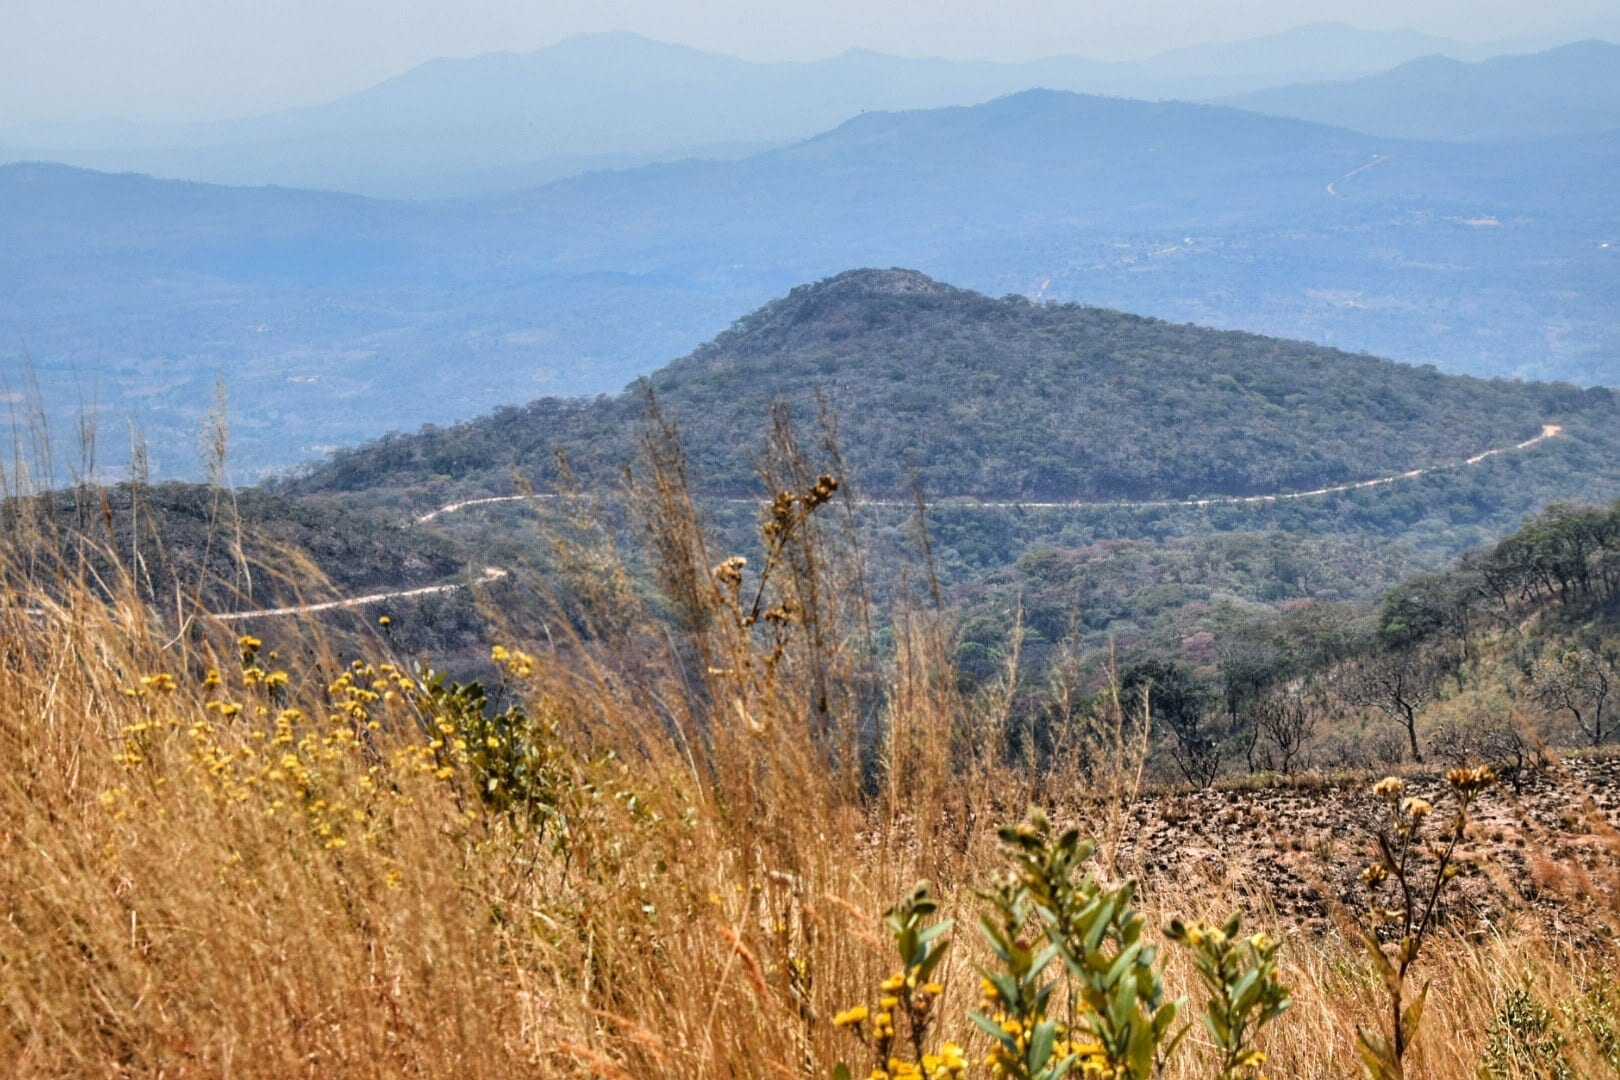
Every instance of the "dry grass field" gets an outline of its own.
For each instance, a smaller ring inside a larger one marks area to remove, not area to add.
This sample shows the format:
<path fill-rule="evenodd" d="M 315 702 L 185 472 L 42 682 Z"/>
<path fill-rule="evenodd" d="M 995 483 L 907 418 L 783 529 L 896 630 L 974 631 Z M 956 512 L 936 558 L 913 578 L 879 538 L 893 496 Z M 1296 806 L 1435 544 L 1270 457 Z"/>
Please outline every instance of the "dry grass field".
<path fill-rule="evenodd" d="M 1414 774 L 1374 795 L 1375 776 L 1303 778 L 1190 793 L 1143 789 L 1144 728 L 1137 703 L 1107 699 L 1073 731 L 1068 767 L 1036 777 L 991 753 L 1008 713 L 995 692 L 963 696 L 949 670 L 949 624 L 926 601 L 892 614 L 892 648 L 865 649 L 858 555 L 825 526 L 834 486 L 782 464 L 757 566 L 708 550 L 673 463 L 654 456 L 643 509 L 668 608 L 655 620 L 615 585 L 604 538 L 573 534 L 599 583 L 543 634 L 514 627 L 486 700 L 391 653 L 385 626 L 357 648 L 290 619 L 248 639 L 175 603 L 160 611 L 131 576 L 99 582 L 49 560 L 49 537 L 15 538 L 0 572 L 0 1057 L 14 1076 L 288 1077 L 293 1076 L 785 1077 L 872 1076 L 1344 1077 L 1361 1073 L 1358 1031 L 1390 1044 L 1392 990 L 1407 1004 L 1402 1061 L 1365 1066 L 1386 1077 L 1593 1077 L 1620 1074 L 1620 760 L 1571 756 L 1511 787 L 1474 774 Z M 1201 1020 L 1213 996 L 1247 1020 L 1240 1038 Z M 1040 1001 L 984 993 L 1013 970 Z M 1142 1028 L 1184 998 L 1162 1032 Z M 894 907 L 928 881 L 922 907 Z M 1062 847 L 1069 827 L 1096 849 Z M 1397 853 L 1384 871 L 1379 829 Z"/>

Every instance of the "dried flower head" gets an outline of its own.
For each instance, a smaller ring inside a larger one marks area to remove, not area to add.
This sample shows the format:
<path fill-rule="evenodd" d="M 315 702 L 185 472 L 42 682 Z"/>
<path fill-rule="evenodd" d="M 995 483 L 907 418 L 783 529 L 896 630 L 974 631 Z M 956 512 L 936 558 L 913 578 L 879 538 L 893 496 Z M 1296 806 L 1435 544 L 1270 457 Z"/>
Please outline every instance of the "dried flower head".
<path fill-rule="evenodd" d="M 713 568 L 711 572 L 716 581 L 729 588 L 735 589 L 741 586 L 742 578 L 742 572 L 746 564 L 746 558 L 735 555 L 726 559 Z"/>
<path fill-rule="evenodd" d="M 1430 814 L 1433 810 L 1433 806 L 1428 800 L 1414 796 L 1405 799 L 1401 806 L 1402 812 L 1414 819 L 1420 819 Z"/>
<path fill-rule="evenodd" d="M 1373 786 L 1373 793 L 1379 797 L 1394 802 L 1400 795 L 1404 789 L 1404 781 L 1397 777 L 1390 776 L 1382 779 Z"/>
<path fill-rule="evenodd" d="M 1445 779 L 1454 790 L 1466 795 L 1472 795 L 1496 783 L 1496 776 L 1493 769 L 1488 765 L 1481 765 L 1473 768 L 1455 768 L 1447 772 Z"/>

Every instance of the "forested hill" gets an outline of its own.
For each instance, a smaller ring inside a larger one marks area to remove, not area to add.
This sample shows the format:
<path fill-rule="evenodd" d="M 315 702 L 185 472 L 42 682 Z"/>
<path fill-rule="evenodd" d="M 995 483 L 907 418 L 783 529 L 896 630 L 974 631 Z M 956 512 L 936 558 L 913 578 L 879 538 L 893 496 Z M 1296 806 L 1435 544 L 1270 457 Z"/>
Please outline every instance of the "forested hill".
<path fill-rule="evenodd" d="M 912 270 L 855 270 L 797 289 L 742 319 L 713 341 L 651 376 L 650 385 L 681 431 L 698 488 L 719 494 L 752 491 L 754 458 L 772 401 L 785 397 L 808 422 L 822 393 L 838 419 L 843 450 L 869 496 L 906 493 L 913 466 L 930 496 L 1028 500 L 1151 499 L 1294 492 L 1448 463 L 1532 437 L 1547 423 L 1565 423 L 1576 437 L 1611 438 L 1620 416 L 1612 391 L 1452 376 L 1294 341 L 1180 325 L 1081 305 L 1040 305 L 1021 298 L 996 299 L 944 285 Z M 544 489 L 560 446 L 585 478 L 606 479 L 633 455 L 645 394 L 634 386 L 614 398 L 541 400 L 460 425 L 389 437 L 338 455 L 285 487 L 301 492 L 432 486 L 443 492 L 498 495 L 510 491 L 515 468 Z"/>

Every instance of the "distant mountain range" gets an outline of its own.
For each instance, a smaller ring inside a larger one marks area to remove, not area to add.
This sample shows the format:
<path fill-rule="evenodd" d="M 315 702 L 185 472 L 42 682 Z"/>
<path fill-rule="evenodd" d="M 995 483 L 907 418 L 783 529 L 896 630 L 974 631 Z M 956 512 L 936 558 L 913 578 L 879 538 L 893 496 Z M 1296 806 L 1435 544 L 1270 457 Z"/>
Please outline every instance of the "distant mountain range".
<path fill-rule="evenodd" d="M 31 362 L 65 431 L 82 399 L 143 425 L 159 476 L 195 474 L 197 434 L 221 373 L 231 389 L 231 434 L 240 468 L 250 477 L 392 429 L 464 418 L 503 403 L 612 390 L 721 331 L 738 315 L 792 286 L 858 265 L 906 265 L 989 293 L 1086 302 L 1168 319 L 1298 338 L 1476 373 L 1620 383 L 1620 274 L 1620 134 L 1464 145 L 1406 142 L 1222 108 L 1029 92 L 971 108 L 867 114 L 797 145 L 734 162 L 687 162 L 576 177 L 513 196 L 417 205 L 282 189 L 235 189 L 35 166 L 0 167 L 0 362 Z"/>
<path fill-rule="evenodd" d="M 1276 87 L 1225 98 L 1223 103 L 1252 111 L 1309 120 L 1372 134 L 1414 139 L 1459 141 L 1588 133 L 1620 130 L 1620 46 L 1596 40 L 1576 43 L 1533 55 L 1499 56 L 1471 64 L 1440 55 L 1425 56 L 1382 73 L 1351 80 Z"/>
<path fill-rule="evenodd" d="M 1404 31 L 1367 31 L 1325 23 L 1257 39 L 1178 50 L 1138 62 L 1100 62 L 1066 55 L 1022 64 L 900 58 L 862 50 L 811 63 L 754 63 L 621 33 L 576 37 L 536 52 L 434 60 L 367 90 L 326 104 L 233 121 L 177 125 L 75 124 L 0 130 L 0 160 L 47 160 L 90 168 L 241 185 L 274 184 L 398 197 L 452 196 L 512 190 L 599 168 L 619 168 L 691 157 L 728 158 L 803 139 L 860 113 L 974 104 L 1026 89 L 1044 88 L 1150 99 L 1201 99 L 1307 80 L 1361 76 L 1431 53 L 1472 60 L 1501 51 Z"/>

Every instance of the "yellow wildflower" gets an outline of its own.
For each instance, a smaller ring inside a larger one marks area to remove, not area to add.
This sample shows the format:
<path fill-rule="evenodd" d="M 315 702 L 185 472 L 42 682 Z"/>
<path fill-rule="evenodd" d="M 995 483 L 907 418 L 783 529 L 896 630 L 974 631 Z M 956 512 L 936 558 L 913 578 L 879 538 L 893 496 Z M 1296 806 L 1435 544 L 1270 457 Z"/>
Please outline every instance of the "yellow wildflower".
<path fill-rule="evenodd" d="M 835 1027 L 850 1027 L 857 1026 L 864 1022 L 869 1016 L 869 1009 L 863 1005 L 856 1005 L 837 1014 L 832 1021 Z"/>

